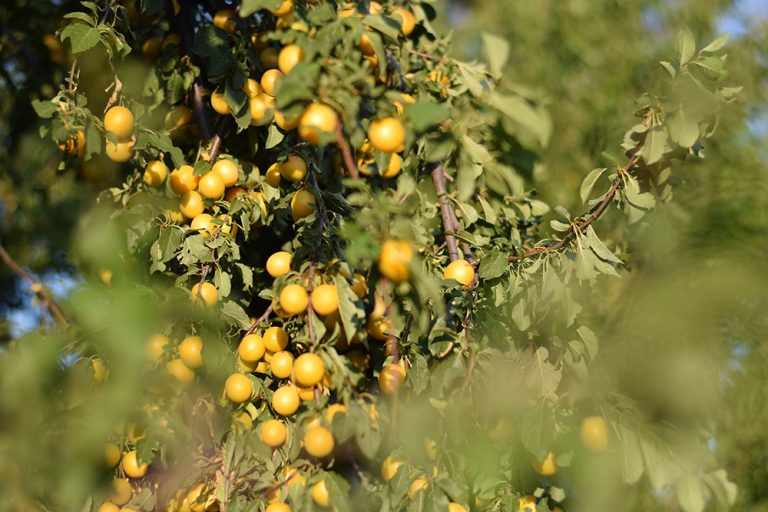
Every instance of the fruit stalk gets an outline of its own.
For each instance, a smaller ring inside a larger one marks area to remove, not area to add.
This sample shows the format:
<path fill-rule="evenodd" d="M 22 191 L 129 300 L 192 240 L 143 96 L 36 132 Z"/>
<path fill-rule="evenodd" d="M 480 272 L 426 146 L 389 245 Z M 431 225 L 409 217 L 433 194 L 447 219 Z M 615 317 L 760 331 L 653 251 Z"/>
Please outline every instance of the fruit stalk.
<path fill-rule="evenodd" d="M 359 173 L 353 158 L 349 147 L 344 138 L 342 126 L 341 122 L 339 120 L 336 125 L 337 142 L 341 151 L 347 170 L 353 179 L 359 179 Z"/>

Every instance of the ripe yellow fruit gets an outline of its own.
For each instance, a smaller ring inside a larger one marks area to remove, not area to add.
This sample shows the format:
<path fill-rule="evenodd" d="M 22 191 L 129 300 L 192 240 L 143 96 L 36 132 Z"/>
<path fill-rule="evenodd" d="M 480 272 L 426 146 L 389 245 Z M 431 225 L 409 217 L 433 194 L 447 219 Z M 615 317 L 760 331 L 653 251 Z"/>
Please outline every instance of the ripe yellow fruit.
<path fill-rule="evenodd" d="M 239 175 L 237 163 L 230 159 L 222 158 L 216 161 L 213 165 L 211 171 L 219 176 L 224 183 L 225 187 L 231 187 L 236 184 L 239 179 Z"/>
<path fill-rule="evenodd" d="M 286 385 L 279 388 L 274 392 L 271 403 L 274 411 L 281 416 L 289 416 L 295 413 L 300 404 L 300 399 L 297 391 L 295 387 L 291 385 Z"/>
<path fill-rule="evenodd" d="M 276 326 L 271 326 L 265 330 L 262 336 L 266 349 L 271 352 L 274 353 L 281 351 L 287 346 L 289 340 L 286 332 L 282 327 Z"/>
<path fill-rule="evenodd" d="M 291 44 L 284 47 L 280 52 L 278 58 L 278 67 L 283 74 L 287 74 L 297 65 L 303 60 L 305 55 L 303 49 L 299 46 L 295 44 Z"/>
<path fill-rule="evenodd" d="M 251 415 L 244 411 L 232 418 L 238 423 L 233 426 L 239 425 L 247 430 L 251 429 L 253 425 L 253 421 Z"/>
<path fill-rule="evenodd" d="M 91 363 L 94 380 L 97 382 L 103 382 L 106 378 L 108 374 L 108 370 L 101 359 L 97 358 L 92 358 Z"/>
<path fill-rule="evenodd" d="M 293 115 L 292 117 L 285 117 L 284 114 L 277 110 L 274 114 L 274 120 L 278 127 L 285 131 L 289 131 L 293 130 L 298 127 L 300 122 L 301 116 L 300 114 Z"/>
<path fill-rule="evenodd" d="M 75 136 L 67 139 L 63 142 L 58 145 L 59 149 L 66 154 L 74 156 L 74 155 L 81 156 L 85 148 L 85 136 L 82 130 L 78 130 Z"/>
<path fill-rule="evenodd" d="M 368 132 L 368 138 L 375 149 L 379 151 L 390 153 L 402 151 L 405 140 L 405 129 L 401 121 L 392 117 L 385 117 L 387 118 L 378 119 L 371 122 Z"/>
<path fill-rule="evenodd" d="M 413 257 L 414 251 L 409 242 L 402 240 L 387 240 L 382 245 L 378 265 L 379 271 L 387 278 L 396 283 L 402 282 L 410 278 L 410 270 L 409 265 Z"/>
<path fill-rule="evenodd" d="M 314 288 L 311 295 L 312 306 L 315 312 L 321 315 L 329 315 L 337 311 L 339 306 L 339 299 L 336 286 L 332 284 L 323 284 Z"/>
<path fill-rule="evenodd" d="M 120 461 L 122 454 L 120 448 L 116 444 L 112 443 L 107 443 L 105 446 L 105 464 L 107 468 L 112 468 L 116 466 Z"/>
<path fill-rule="evenodd" d="M 194 175 L 194 170 L 192 166 L 187 165 L 183 165 L 171 172 L 170 179 L 171 187 L 177 195 L 182 195 L 188 192 L 196 190 L 201 176 Z"/>
<path fill-rule="evenodd" d="M 474 281 L 475 273 L 473 266 L 465 260 L 460 259 L 451 262 L 444 270 L 443 275 L 444 279 L 453 279 L 466 287 L 470 287 Z"/>
<path fill-rule="evenodd" d="M 113 492 L 109 498 L 110 501 L 119 506 L 126 504 L 131 498 L 133 494 L 133 490 L 128 479 L 124 478 L 117 478 L 112 481 Z"/>
<path fill-rule="evenodd" d="M 264 93 L 262 93 L 257 96 L 250 99 L 249 106 L 251 117 L 251 125 L 256 126 L 263 126 L 268 124 L 272 121 L 274 114 L 274 98 Z"/>
<path fill-rule="evenodd" d="M 273 354 L 270 361 L 270 367 L 272 374 L 275 378 L 284 379 L 289 377 L 293 371 L 294 363 L 294 358 L 292 352 L 281 350 Z"/>
<path fill-rule="evenodd" d="M 297 358 L 294 364 L 294 374 L 297 385 L 307 388 L 313 387 L 322 381 L 325 374 L 325 368 L 321 357 L 314 353 L 304 353 Z"/>
<path fill-rule="evenodd" d="M 536 498 L 533 496 L 523 496 L 518 499 L 518 512 L 536 512 Z"/>
<path fill-rule="evenodd" d="M 281 3 L 273 12 L 276 16 L 283 16 L 291 13 L 293 9 L 293 0 L 283 0 Z"/>
<path fill-rule="evenodd" d="M 367 34 L 363 33 L 359 42 L 358 47 L 363 54 L 367 56 L 373 56 L 375 52 L 371 41 Z"/>
<path fill-rule="evenodd" d="M 455 502 L 450 502 L 448 506 L 448 512 L 467 512 L 466 508 L 460 504 Z"/>
<path fill-rule="evenodd" d="M 284 75 L 280 70 L 276 69 L 270 69 L 265 71 L 261 79 L 260 83 L 263 93 L 268 95 L 274 98 L 276 95 L 276 88 L 279 81 Z"/>
<path fill-rule="evenodd" d="M 193 119 L 193 112 L 187 105 L 178 105 L 172 108 L 165 117 L 164 122 L 166 128 L 170 131 L 177 131 L 183 127 L 191 123 Z"/>
<path fill-rule="evenodd" d="M 206 497 L 204 491 L 206 491 L 206 483 L 201 483 L 192 487 L 188 492 L 184 501 L 187 503 L 191 512 L 204 512 L 206 509 L 205 502 L 206 504 Z"/>
<path fill-rule="evenodd" d="M 333 424 L 333 419 L 337 414 L 342 413 L 346 413 L 347 407 L 343 404 L 339 403 L 335 403 L 328 406 L 325 412 L 326 418 L 329 424 Z"/>
<path fill-rule="evenodd" d="M 205 207 L 203 201 L 201 194 L 194 190 L 185 193 L 182 197 L 179 206 L 179 211 L 187 218 L 191 219 L 203 213 Z"/>
<path fill-rule="evenodd" d="M 195 369 L 201 367 L 203 363 L 202 353 L 203 345 L 202 339 L 198 336 L 187 336 L 179 345 L 179 357 L 189 369 Z"/>
<path fill-rule="evenodd" d="M 400 100 L 394 100 L 393 103 L 395 107 L 396 111 L 398 115 L 403 115 L 405 108 L 403 104 Z M 412 95 L 405 93 L 401 93 L 402 100 L 406 103 L 411 104 L 416 104 L 416 99 Z"/>
<path fill-rule="evenodd" d="M 406 373 L 405 369 L 400 366 L 393 364 L 388 364 L 381 370 L 379 377 L 379 387 L 382 392 L 389 395 L 394 395 L 398 393 L 404 381 Z"/>
<path fill-rule="evenodd" d="M 290 506 L 283 502 L 279 502 L 275 501 L 276 502 L 272 502 L 266 507 L 265 512 L 293 512 Z"/>
<path fill-rule="evenodd" d="M 333 436 L 330 430 L 322 426 L 315 426 L 306 430 L 303 441 L 304 448 L 309 455 L 319 458 L 325 457 L 333 451 L 335 444 Z"/>
<path fill-rule="evenodd" d="M 208 172 L 202 176 L 199 182 L 198 189 L 199 192 L 203 197 L 211 199 L 219 199 L 223 197 L 225 189 L 225 183 L 219 174 L 215 172 Z"/>
<path fill-rule="evenodd" d="M 249 98 L 255 97 L 261 93 L 259 82 L 255 79 L 249 78 L 243 86 L 243 90 Z"/>
<path fill-rule="evenodd" d="M 278 67 L 278 54 L 274 47 L 268 47 L 261 51 L 259 55 L 259 59 L 263 66 L 267 69 L 274 69 Z"/>
<path fill-rule="evenodd" d="M 403 460 L 397 457 L 392 456 L 388 456 L 383 460 L 381 468 L 381 476 L 385 482 L 391 480 L 396 474 L 399 468 L 404 464 Z"/>
<path fill-rule="evenodd" d="M 356 273 L 352 276 L 351 288 L 356 295 L 360 298 L 366 297 L 368 290 L 365 277 L 362 274 Z"/>
<path fill-rule="evenodd" d="M 123 455 L 122 466 L 124 472 L 129 478 L 133 478 L 135 479 L 144 477 L 148 471 L 149 465 L 146 463 L 139 464 L 136 451 L 133 450 Z"/>
<path fill-rule="evenodd" d="M 305 160 L 301 157 L 297 155 L 290 155 L 288 159 L 279 166 L 280 173 L 283 179 L 296 182 L 303 180 L 307 174 L 307 165 Z"/>
<path fill-rule="evenodd" d="M 367 331 L 368 335 L 375 339 L 382 341 L 386 341 L 390 332 L 391 332 L 393 327 L 390 320 L 382 316 L 375 318 L 373 317 L 369 318 L 367 325 Z"/>
<path fill-rule="evenodd" d="M 601 416 L 593 416 L 583 419 L 580 430 L 580 436 L 584 445 L 591 450 L 597 452 L 605 451 L 608 447 L 608 434 L 605 419 Z"/>
<path fill-rule="evenodd" d="M 114 142 L 108 139 L 106 141 L 106 154 L 109 159 L 117 163 L 124 163 L 131 159 L 134 153 L 133 148 L 135 144 L 135 139 L 130 139 L 123 141 Z"/>
<path fill-rule="evenodd" d="M 201 287 L 199 283 L 194 285 L 190 294 L 190 298 L 194 303 L 201 299 L 206 305 L 211 306 L 217 302 L 218 298 L 218 293 L 214 285 L 209 282 L 203 282 Z M 200 296 L 198 299 L 198 289 L 200 286 L 200 290 L 199 294 Z"/>
<path fill-rule="evenodd" d="M 249 334 L 242 339 L 238 348 L 238 356 L 244 361 L 248 363 L 256 363 L 262 359 L 266 351 L 265 345 L 261 336 L 254 334 Z"/>
<path fill-rule="evenodd" d="M 557 470 L 557 467 L 554 454 L 550 451 L 543 460 L 539 461 L 534 461 L 533 467 L 536 472 L 543 476 L 550 476 L 555 474 Z"/>
<path fill-rule="evenodd" d="M 377 169 L 379 175 L 384 178 L 392 178 L 400 173 L 402 166 L 402 158 L 396 153 L 392 153 L 386 168 L 382 170 L 376 168 L 376 165 L 373 158 L 371 157 L 366 158 L 366 154 L 358 160 L 358 168 L 361 174 L 368 176 L 373 176 L 373 169 Z"/>
<path fill-rule="evenodd" d="M 273 448 L 276 448 L 283 445 L 287 439 L 287 429 L 285 425 L 282 421 L 273 419 L 264 423 L 260 433 L 260 438 L 263 443 Z"/>
<path fill-rule="evenodd" d="M 265 175 L 266 180 L 269 185 L 277 189 L 280 185 L 281 176 L 280 169 L 280 164 L 276 162 L 271 165 L 268 169 Z"/>
<path fill-rule="evenodd" d="M 428 481 L 423 477 L 418 477 L 413 481 L 408 490 L 407 494 L 409 498 L 413 498 L 417 493 L 427 488 L 429 485 Z"/>
<path fill-rule="evenodd" d="M 404 36 L 408 36 L 412 33 L 415 28 L 415 17 L 411 12 L 404 8 L 400 7 L 393 9 L 392 14 L 399 16 L 402 20 L 401 23 L 401 30 Z"/>
<path fill-rule="evenodd" d="M 168 173 L 168 167 L 161 161 L 155 160 L 148 163 L 143 176 L 144 183 L 150 186 L 159 186 L 166 180 Z"/>
<path fill-rule="evenodd" d="M 250 379 L 245 375 L 238 373 L 230 375 L 226 380 L 225 385 L 225 392 L 228 399 L 235 403 L 239 404 L 249 400 L 253 392 L 253 385 Z"/>
<path fill-rule="evenodd" d="M 111 133 L 120 138 L 124 138 L 128 137 L 133 133 L 134 123 L 134 117 L 131 110 L 123 106 L 114 106 L 107 111 L 104 117 L 104 127 L 106 131 Z"/>
<path fill-rule="evenodd" d="M 300 119 L 298 129 L 300 137 L 312 144 L 319 145 L 336 133 L 336 128 L 338 121 L 338 117 L 336 111 L 331 107 L 322 103 L 313 103 L 305 110 Z"/>
<path fill-rule="evenodd" d="M 280 305 L 287 314 L 292 316 L 304 313 L 308 306 L 309 298 L 305 289 L 301 286 L 297 284 L 287 284 L 281 291 L 279 297 Z"/>
<path fill-rule="evenodd" d="M 120 507 L 115 504 L 111 502 L 107 501 L 107 502 L 102 503 L 96 511 L 97 512 L 120 512 Z"/>
<path fill-rule="evenodd" d="M 219 114 L 224 115 L 231 114 L 231 109 L 228 104 L 227 104 L 223 93 L 217 91 L 211 94 L 211 105 L 214 110 Z"/>
<path fill-rule="evenodd" d="M 298 190 L 293 196 L 290 203 L 291 211 L 293 220 L 297 221 L 310 215 L 315 209 L 316 200 L 313 194 L 306 190 Z"/>
<path fill-rule="evenodd" d="M 291 257 L 291 253 L 284 251 L 280 251 L 271 255 L 266 262 L 266 269 L 270 276 L 276 278 L 286 274 L 290 271 Z"/>
<path fill-rule="evenodd" d="M 211 224 L 213 217 L 209 214 L 203 213 L 198 215 L 191 221 L 190 225 L 191 229 L 199 232 L 205 238 L 209 237 L 216 227 Z"/>
<path fill-rule="evenodd" d="M 325 484 L 325 480 L 320 480 L 312 486 L 311 491 L 311 496 L 314 502 L 321 507 L 330 507 L 330 500 L 329 493 Z"/>
<path fill-rule="evenodd" d="M 162 41 L 157 37 L 149 37 L 142 45 L 142 53 L 151 61 L 157 60 L 160 55 L 162 47 Z"/>
<path fill-rule="evenodd" d="M 231 9 L 219 9 L 214 15 L 213 22 L 214 26 L 218 27 L 228 33 L 234 33 L 236 29 L 236 25 L 232 19 L 234 16 L 234 11 Z"/>
<path fill-rule="evenodd" d="M 187 367 L 180 359 L 173 359 L 166 364 L 166 371 L 177 380 L 180 384 L 185 385 L 191 384 L 195 379 L 195 372 Z"/>

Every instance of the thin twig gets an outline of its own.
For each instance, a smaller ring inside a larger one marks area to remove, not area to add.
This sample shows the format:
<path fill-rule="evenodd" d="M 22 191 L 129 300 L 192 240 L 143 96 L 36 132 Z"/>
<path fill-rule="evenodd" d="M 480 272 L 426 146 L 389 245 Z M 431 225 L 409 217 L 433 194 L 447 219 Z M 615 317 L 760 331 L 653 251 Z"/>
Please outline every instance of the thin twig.
<path fill-rule="evenodd" d="M 66 327 L 68 323 L 62 312 L 55 302 L 45 290 L 40 282 L 20 266 L 10 255 L 2 245 L 0 245 L 0 258 L 18 275 L 29 282 L 31 285 L 32 289 L 41 300 L 52 316 Z"/>
<path fill-rule="evenodd" d="M 438 197 L 443 225 L 444 236 L 448 249 L 450 260 L 453 261 L 459 259 L 458 248 L 457 242 L 455 236 L 449 233 L 455 232 L 453 220 L 456 214 L 452 212 L 452 206 L 446 199 L 447 191 L 446 193 L 445 175 L 443 167 L 441 163 L 434 163 L 431 172 L 432 178 Z"/>
<path fill-rule="evenodd" d="M 359 179 L 359 173 L 353 158 L 349 147 L 344 137 L 342 124 L 340 120 L 337 120 L 336 128 L 337 142 L 341 150 L 345 165 L 350 176 L 354 179 Z"/>
<path fill-rule="evenodd" d="M 264 312 L 251 326 L 246 332 L 246 335 L 252 334 L 262 322 L 267 320 L 273 311 L 273 307 L 271 304 Z"/>
<path fill-rule="evenodd" d="M 232 117 L 226 116 L 220 123 L 217 132 L 211 141 L 209 153 L 209 162 L 212 166 L 218 157 L 222 145 L 223 139 L 231 124 Z"/>
<path fill-rule="evenodd" d="M 518 261 L 533 256 L 547 253 L 555 251 L 561 248 L 571 239 L 583 231 L 603 214 L 623 183 L 624 174 L 629 171 L 636 165 L 639 158 L 642 145 L 640 143 L 635 149 L 632 156 L 626 165 L 622 168 L 618 169 L 618 173 L 605 195 L 603 199 L 596 207 L 591 210 L 587 216 L 559 240 L 551 245 L 535 248 L 521 255 L 507 257 L 509 261 Z"/>

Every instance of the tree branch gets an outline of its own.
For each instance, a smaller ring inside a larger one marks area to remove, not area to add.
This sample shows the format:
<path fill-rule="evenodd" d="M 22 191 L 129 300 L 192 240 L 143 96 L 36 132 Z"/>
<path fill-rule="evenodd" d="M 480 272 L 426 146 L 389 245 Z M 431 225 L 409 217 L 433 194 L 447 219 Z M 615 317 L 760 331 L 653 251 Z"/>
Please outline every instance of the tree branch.
<path fill-rule="evenodd" d="M 588 213 L 586 217 L 558 241 L 551 245 L 535 248 L 523 254 L 509 257 L 507 261 L 519 261 L 532 256 L 543 254 L 555 251 L 561 248 L 570 240 L 575 237 L 577 232 L 582 232 L 603 214 L 623 183 L 623 175 L 630 170 L 636 165 L 640 155 L 642 144 L 638 144 L 634 151 L 632 156 L 626 165 L 622 168 L 618 169 L 618 174 L 611 184 L 611 186 L 600 203 Z"/>
<path fill-rule="evenodd" d="M 443 225 L 444 235 L 451 261 L 459 260 L 458 247 L 455 236 L 449 233 L 457 231 L 457 226 L 453 223 L 456 217 L 451 204 L 447 201 L 446 194 L 445 174 L 442 163 L 434 163 L 431 172 L 432 178 L 438 197 Z"/>
<path fill-rule="evenodd" d="M 359 173 L 353 158 L 349 147 L 344 137 L 342 124 L 340 120 L 338 120 L 336 126 L 337 142 L 341 150 L 346 167 L 349 174 L 353 179 L 359 179 Z"/>
<path fill-rule="evenodd" d="M 42 303 L 56 320 L 66 327 L 68 326 L 68 322 L 60 309 L 44 289 L 41 283 L 19 265 L 10 255 L 2 245 L 0 245 L 0 258 L 18 275 L 30 283 L 32 289 L 40 299 Z"/>

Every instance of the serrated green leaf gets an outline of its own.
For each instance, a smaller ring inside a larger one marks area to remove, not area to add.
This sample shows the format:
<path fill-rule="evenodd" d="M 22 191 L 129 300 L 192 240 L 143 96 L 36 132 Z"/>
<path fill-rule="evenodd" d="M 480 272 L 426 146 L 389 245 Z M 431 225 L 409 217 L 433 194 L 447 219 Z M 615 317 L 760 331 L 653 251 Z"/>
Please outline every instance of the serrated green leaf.
<path fill-rule="evenodd" d="M 483 53 L 489 64 L 492 74 L 497 76 L 501 75 L 509 55 L 509 44 L 506 39 L 489 33 L 484 33 L 481 37 L 483 44 Z"/>
<path fill-rule="evenodd" d="M 246 312 L 243 309 L 243 308 L 233 301 L 225 301 L 222 306 L 221 312 L 226 319 L 228 319 L 228 323 L 237 325 L 242 329 L 248 329 L 250 326 L 250 319 Z"/>
<path fill-rule="evenodd" d="M 685 512 L 700 512 L 704 510 L 705 502 L 705 491 L 700 480 L 693 475 L 687 474 L 678 480 L 675 486 L 676 497 L 680 505 Z"/>
<path fill-rule="evenodd" d="M 417 102 L 418 103 L 406 105 L 406 111 L 412 123 L 413 128 L 416 133 L 423 133 L 447 118 L 449 114 L 448 110 L 441 104 L 425 100 L 421 100 Z"/>
<path fill-rule="evenodd" d="M 486 256 L 481 260 L 478 272 L 479 279 L 492 279 L 500 277 L 507 271 L 509 264 L 507 256 L 500 251 L 494 249 Z"/>
<path fill-rule="evenodd" d="M 700 53 L 713 53 L 718 51 L 723 48 L 728 41 L 729 37 L 729 33 L 725 33 L 718 37 L 710 43 L 700 50 Z"/>

